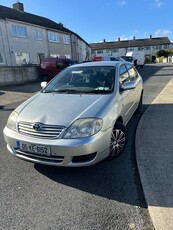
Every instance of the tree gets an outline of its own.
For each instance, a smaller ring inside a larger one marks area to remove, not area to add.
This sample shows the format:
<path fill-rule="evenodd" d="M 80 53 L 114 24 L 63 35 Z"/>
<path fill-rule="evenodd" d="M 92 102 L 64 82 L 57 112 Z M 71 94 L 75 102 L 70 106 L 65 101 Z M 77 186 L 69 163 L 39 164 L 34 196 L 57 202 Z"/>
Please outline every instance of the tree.
<path fill-rule="evenodd" d="M 173 49 L 169 49 L 168 52 L 169 52 L 169 56 L 173 56 Z"/>
<path fill-rule="evenodd" d="M 169 55 L 169 51 L 164 50 L 160 50 L 156 52 L 156 56 L 159 57 L 168 57 Z"/>

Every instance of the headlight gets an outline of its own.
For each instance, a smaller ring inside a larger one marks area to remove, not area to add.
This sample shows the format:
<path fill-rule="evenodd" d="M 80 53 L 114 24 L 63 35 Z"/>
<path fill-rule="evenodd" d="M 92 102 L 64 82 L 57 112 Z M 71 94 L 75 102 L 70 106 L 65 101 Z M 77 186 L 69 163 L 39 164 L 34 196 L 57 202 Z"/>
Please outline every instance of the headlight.
<path fill-rule="evenodd" d="M 16 131 L 16 125 L 18 114 L 16 111 L 13 111 L 10 115 L 7 122 L 7 126 L 8 128 L 13 130 Z"/>
<path fill-rule="evenodd" d="M 78 138 L 87 137 L 91 136 L 97 133 L 101 130 L 102 126 L 102 119 L 90 118 L 87 118 L 83 119 L 79 119 L 74 122 L 67 130 L 63 138 L 68 139 Z"/>

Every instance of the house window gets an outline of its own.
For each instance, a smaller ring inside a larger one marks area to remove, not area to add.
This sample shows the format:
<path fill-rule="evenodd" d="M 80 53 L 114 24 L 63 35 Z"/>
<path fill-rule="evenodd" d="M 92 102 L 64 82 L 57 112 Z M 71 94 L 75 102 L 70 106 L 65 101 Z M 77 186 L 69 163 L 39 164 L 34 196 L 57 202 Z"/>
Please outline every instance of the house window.
<path fill-rule="evenodd" d="M 164 45 L 164 49 L 169 49 L 169 45 Z"/>
<path fill-rule="evenodd" d="M 150 46 L 146 46 L 145 49 L 146 50 L 151 50 L 151 47 Z"/>
<path fill-rule="evenodd" d="M 0 52 L 0 64 L 5 64 L 4 55 L 4 53 Z"/>
<path fill-rule="evenodd" d="M 130 51 L 134 51 L 134 48 L 129 48 L 126 50 Z"/>
<path fill-rule="evenodd" d="M 19 37 L 21 37 L 26 38 L 27 36 L 27 34 L 26 27 L 23 26 L 13 25 L 12 24 L 11 29 L 12 35 Z"/>
<path fill-rule="evenodd" d="M 103 50 L 97 50 L 97 54 L 99 54 L 103 53 Z"/>
<path fill-rule="evenodd" d="M 112 49 L 113 54 L 114 53 L 117 53 L 118 51 L 118 49 Z"/>
<path fill-rule="evenodd" d="M 110 53 L 110 50 L 106 50 L 106 53 Z"/>
<path fill-rule="evenodd" d="M 35 34 L 36 40 L 43 40 L 43 36 L 42 31 L 38 30 L 35 30 Z"/>
<path fill-rule="evenodd" d="M 22 65 L 26 65 L 29 64 L 29 54 L 27 53 L 22 53 L 19 52 L 15 53 L 16 64 L 20 66 Z"/>
<path fill-rule="evenodd" d="M 63 35 L 63 40 L 64 44 L 69 44 L 69 36 L 67 35 Z"/>
<path fill-rule="evenodd" d="M 59 34 L 54 32 L 48 32 L 48 39 L 50 42 L 54 42 L 59 43 Z"/>

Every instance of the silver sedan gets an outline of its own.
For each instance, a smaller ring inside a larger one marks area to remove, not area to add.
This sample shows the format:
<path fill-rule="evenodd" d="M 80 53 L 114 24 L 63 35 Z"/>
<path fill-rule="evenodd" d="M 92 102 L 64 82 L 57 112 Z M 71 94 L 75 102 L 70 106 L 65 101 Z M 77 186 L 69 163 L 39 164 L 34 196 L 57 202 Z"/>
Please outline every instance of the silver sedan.
<path fill-rule="evenodd" d="M 35 95 L 23 103 L 12 112 L 8 119 L 4 132 L 4 137 L 9 151 L 14 155 L 24 160 L 47 165 L 75 167 L 82 166 L 90 166 L 106 158 L 114 158 L 122 153 L 127 143 L 128 135 L 126 126 L 135 111 L 140 111 L 142 105 L 143 85 L 142 78 L 133 65 L 127 62 L 101 61 L 103 62 L 92 62 L 75 65 L 67 68 L 60 73 L 48 84 L 42 83 L 43 89 Z"/>

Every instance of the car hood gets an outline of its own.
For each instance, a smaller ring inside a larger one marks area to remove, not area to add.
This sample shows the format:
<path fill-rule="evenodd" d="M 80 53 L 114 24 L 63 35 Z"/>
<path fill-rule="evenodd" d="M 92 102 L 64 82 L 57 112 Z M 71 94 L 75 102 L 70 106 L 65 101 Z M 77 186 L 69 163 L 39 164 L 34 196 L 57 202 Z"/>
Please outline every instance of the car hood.
<path fill-rule="evenodd" d="M 26 101 L 22 104 L 16 109 L 19 114 L 18 121 L 33 122 L 40 122 L 45 124 L 62 125 L 67 126 L 71 124 L 75 120 L 78 118 L 87 117 L 101 117 L 101 115 L 105 106 L 108 105 L 108 101 L 110 100 L 111 95 L 80 94 L 82 95 L 72 94 L 64 94 L 42 93 L 40 92 Z"/>

